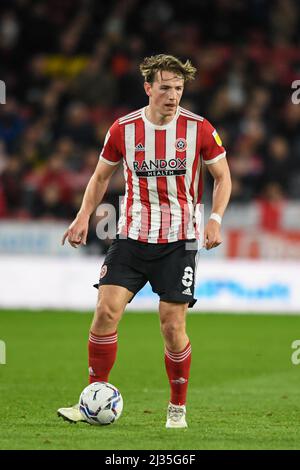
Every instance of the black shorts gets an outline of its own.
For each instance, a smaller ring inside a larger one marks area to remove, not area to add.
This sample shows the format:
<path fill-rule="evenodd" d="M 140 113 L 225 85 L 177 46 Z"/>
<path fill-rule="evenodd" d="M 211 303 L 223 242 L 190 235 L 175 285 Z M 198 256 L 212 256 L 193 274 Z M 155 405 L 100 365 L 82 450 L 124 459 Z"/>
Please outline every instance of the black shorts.
<path fill-rule="evenodd" d="M 141 242 L 127 238 L 114 240 L 107 253 L 101 269 L 99 284 L 93 286 L 99 288 L 99 285 L 118 285 L 126 288 L 135 295 L 143 288 L 145 284 L 149 281 L 153 291 L 159 295 L 160 300 L 172 302 L 189 303 L 189 307 L 193 307 L 197 299 L 194 298 L 195 270 L 197 247 L 197 241 L 193 240 L 182 240 L 170 243 L 156 244 Z"/>

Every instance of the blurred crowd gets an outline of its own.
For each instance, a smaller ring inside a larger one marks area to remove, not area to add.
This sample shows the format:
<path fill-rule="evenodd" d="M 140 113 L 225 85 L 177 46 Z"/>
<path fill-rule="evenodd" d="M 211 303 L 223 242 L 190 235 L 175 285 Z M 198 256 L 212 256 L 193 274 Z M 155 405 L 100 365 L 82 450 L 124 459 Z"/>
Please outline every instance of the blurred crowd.
<path fill-rule="evenodd" d="M 144 56 L 160 53 L 171 53 L 183 59 L 190 58 L 198 70 L 196 81 L 187 84 L 181 105 L 209 119 L 218 130 L 226 147 L 233 180 L 232 201 L 242 203 L 262 199 L 273 201 L 300 198 L 300 105 L 292 102 L 292 82 L 300 78 L 300 46 L 299 42 L 300 6 L 297 0 L 186 0 L 180 3 L 169 0 L 120 0 L 108 2 L 103 0 L 50 0 L 46 1 L 20 0 L 2 0 L 0 7 L 0 79 L 6 83 L 6 104 L 0 104 L 0 218 L 35 219 L 72 219 L 78 211 L 86 185 L 96 165 L 106 132 L 115 119 L 147 104 L 138 67 Z M 122 168 L 118 168 L 112 179 L 105 201 L 116 203 L 123 190 Z"/>

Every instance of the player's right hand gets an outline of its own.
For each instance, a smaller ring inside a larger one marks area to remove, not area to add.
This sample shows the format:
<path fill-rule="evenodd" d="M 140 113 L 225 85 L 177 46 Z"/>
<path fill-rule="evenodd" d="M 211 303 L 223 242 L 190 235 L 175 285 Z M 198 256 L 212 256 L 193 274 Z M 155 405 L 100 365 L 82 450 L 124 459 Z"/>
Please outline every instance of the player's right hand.
<path fill-rule="evenodd" d="M 210 219 L 205 227 L 204 232 L 204 244 L 203 246 L 208 250 L 209 250 L 218 246 L 222 243 L 222 240 L 220 228 L 221 227 L 219 223 L 214 220 Z"/>
<path fill-rule="evenodd" d="M 64 234 L 62 240 L 62 244 L 63 246 L 67 238 L 69 243 L 72 247 L 76 248 L 81 245 L 81 244 L 86 245 L 87 236 L 88 232 L 88 219 L 83 218 L 85 219 L 76 218 L 69 227 Z"/>

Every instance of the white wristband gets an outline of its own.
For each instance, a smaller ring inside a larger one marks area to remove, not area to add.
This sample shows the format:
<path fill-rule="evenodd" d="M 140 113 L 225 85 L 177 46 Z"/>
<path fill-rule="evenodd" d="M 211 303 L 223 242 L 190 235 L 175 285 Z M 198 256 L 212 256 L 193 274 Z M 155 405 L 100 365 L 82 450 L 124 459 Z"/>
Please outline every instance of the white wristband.
<path fill-rule="evenodd" d="M 215 220 L 217 222 L 221 225 L 222 219 L 222 218 L 219 214 L 215 213 L 212 213 L 209 218 Z"/>

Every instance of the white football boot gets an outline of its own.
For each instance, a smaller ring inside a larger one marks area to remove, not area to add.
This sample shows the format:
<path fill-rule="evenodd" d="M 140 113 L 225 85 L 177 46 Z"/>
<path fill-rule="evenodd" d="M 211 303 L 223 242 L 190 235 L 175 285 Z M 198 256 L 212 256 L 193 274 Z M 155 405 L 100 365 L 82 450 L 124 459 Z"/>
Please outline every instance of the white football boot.
<path fill-rule="evenodd" d="M 73 405 L 75 406 L 64 408 L 59 408 L 57 411 L 58 416 L 62 417 L 63 419 L 73 423 L 76 423 L 82 421 L 86 421 L 84 417 L 82 415 L 79 409 L 79 404 Z"/>
<path fill-rule="evenodd" d="M 167 417 L 166 428 L 187 428 L 187 424 L 185 416 L 186 414 L 186 409 L 185 405 L 174 405 L 171 403 L 169 403 L 167 413 Z"/>

